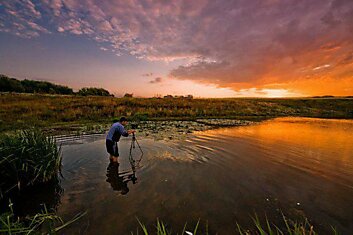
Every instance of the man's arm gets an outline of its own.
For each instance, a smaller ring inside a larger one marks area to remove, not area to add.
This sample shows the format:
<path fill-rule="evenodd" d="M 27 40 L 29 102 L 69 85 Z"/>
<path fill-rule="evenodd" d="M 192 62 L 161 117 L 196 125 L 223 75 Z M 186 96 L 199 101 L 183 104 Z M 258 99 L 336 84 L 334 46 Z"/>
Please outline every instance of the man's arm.
<path fill-rule="evenodd" d="M 120 134 L 125 137 L 128 137 L 129 135 L 130 134 L 135 133 L 135 130 L 130 130 L 126 131 L 124 127 L 120 127 L 119 130 Z"/>
<path fill-rule="evenodd" d="M 125 137 L 128 137 L 129 135 L 128 131 L 126 131 L 124 127 L 120 126 L 119 129 L 120 134 Z"/>

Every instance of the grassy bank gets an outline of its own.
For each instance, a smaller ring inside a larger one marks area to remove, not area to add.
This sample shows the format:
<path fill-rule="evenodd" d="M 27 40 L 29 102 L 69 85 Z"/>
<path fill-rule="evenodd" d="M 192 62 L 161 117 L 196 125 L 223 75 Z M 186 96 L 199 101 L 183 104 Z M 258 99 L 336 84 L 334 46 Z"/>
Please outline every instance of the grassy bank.
<path fill-rule="evenodd" d="M 114 117 L 126 116 L 137 119 L 144 120 L 194 120 L 200 118 L 226 118 L 245 119 L 249 120 L 283 116 L 297 116 L 331 118 L 353 118 L 353 99 L 347 98 L 289 98 L 275 99 L 243 98 L 221 99 L 168 99 L 146 98 L 125 98 L 103 97 L 86 97 L 55 95 L 20 94 L 0 93 L 0 131 L 4 131 L 16 129 L 26 128 L 34 125 L 39 127 L 60 126 L 90 123 L 110 123 Z"/>

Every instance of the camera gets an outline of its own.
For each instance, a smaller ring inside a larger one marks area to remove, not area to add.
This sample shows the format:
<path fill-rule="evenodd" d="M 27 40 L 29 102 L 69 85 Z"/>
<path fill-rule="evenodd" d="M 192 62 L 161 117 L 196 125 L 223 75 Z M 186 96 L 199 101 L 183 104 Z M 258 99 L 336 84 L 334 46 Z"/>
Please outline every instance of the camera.
<path fill-rule="evenodd" d="M 138 124 L 134 123 L 135 124 L 131 124 L 131 128 L 133 129 L 137 129 L 138 128 Z"/>

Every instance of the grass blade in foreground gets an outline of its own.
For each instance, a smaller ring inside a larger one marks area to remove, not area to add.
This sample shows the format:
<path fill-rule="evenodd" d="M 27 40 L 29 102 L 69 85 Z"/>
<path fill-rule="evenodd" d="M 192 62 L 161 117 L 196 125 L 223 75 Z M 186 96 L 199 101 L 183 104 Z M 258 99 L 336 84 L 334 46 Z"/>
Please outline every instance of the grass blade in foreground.
<path fill-rule="evenodd" d="M 10 201 L 9 207 L 11 212 L 0 214 L 0 234 L 24 234 L 28 235 L 43 234 L 55 234 L 59 231 L 80 219 L 81 218 L 86 215 L 87 212 L 81 213 L 75 216 L 71 221 L 65 222 L 58 216 L 53 213 L 49 212 L 45 206 L 41 213 L 37 213 L 36 215 L 24 218 L 20 220 L 19 218 L 14 215 L 12 207 L 13 205 Z"/>
<path fill-rule="evenodd" d="M 265 226 L 262 225 L 257 215 L 253 219 L 255 230 L 247 230 L 242 228 L 238 223 L 236 224 L 237 230 L 234 231 L 234 234 L 247 235 L 254 235 L 252 234 L 261 235 L 319 235 L 314 230 L 313 226 L 306 220 L 302 223 L 290 221 L 283 216 L 283 221 L 285 225 L 285 228 L 281 230 L 278 226 L 270 223 L 266 217 L 266 222 Z M 199 220 L 195 227 L 193 232 L 191 232 L 186 230 L 186 223 L 182 232 L 183 233 L 173 233 L 169 232 L 164 223 L 158 220 L 155 231 L 148 231 L 145 225 L 138 220 L 139 223 L 144 235 L 185 235 L 183 234 L 192 235 L 201 235 L 205 233 L 198 232 Z M 338 232 L 332 227 L 332 235 L 338 235 Z M 208 227 L 207 225 L 205 234 L 208 235 Z"/>

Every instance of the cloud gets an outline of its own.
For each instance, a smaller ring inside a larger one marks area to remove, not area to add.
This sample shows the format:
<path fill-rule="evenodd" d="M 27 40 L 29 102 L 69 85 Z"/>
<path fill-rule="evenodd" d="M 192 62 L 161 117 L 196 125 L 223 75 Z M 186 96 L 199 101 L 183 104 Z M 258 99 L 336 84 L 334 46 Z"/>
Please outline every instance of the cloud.
<path fill-rule="evenodd" d="M 50 33 L 50 31 L 49 31 L 45 28 L 33 22 L 27 22 L 28 25 L 34 30 L 41 33 Z"/>
<path fill-rule="evenodd" d="M 303 88 L 305 83 L 312 86 L 311 81 L 319 82 L 325 77 L 337 81 L 351 79 L 353 71 L 352 57 L 353 47 L 353 0 L 288 0 L 284 1 L 264 0 L 224 0 L 216 1 L 198 0 L 190 1 L 186 0 L 164 1 L 134 0 L 129 1 L 121 0 L 47 0 L 29 1 L 12 0 L 1 3 L 4 9 L 0 16 L 0 31 L 11 33 L 26 38 L 37 37 L 44 33 L 55 32 L 84 36 L 97 42 L 99 48 L 103 43 L 105 48 L 119 55 L 129 54 L 141 59 L 155 61 L 173 61 L 178 60 L 181 65 L 171 70 L 169 75 L 175 79 L 190 80 L 207 84 L 213 84 L 219 87 L 229 87 L 236 91 L 247 89 L 291 89 L 295 87 Z M 293 86 L 297 82 L 300 86 Z"/>
<path fill-rule="evenodd" d="M 324 65 L 318 66 L 312 69 L 315 71 L 316 70 L 325 69 L 323 68 L 328 68 L 332 65 L 328 64 L 326 64 Z"/>
<path fill-rule="evenodd" d="M 142 74 L 143 77 L 148 77 L 153 76 L 153 73 L 152 72 L 148 73 Z"/>
<path fill-rule="evenodd" d="M 162 82 L 162 78 L 161 77 L 157 77 L 152 80 L 148 82 L 152 84 L 161 83 Z"/>
<path fill-rule="evenodd" d="M 58 32 L 64 32 L 66 30 L 64 28 L 59 26 L 57 29 Z"/>
<path fill-rule="evenodd" d="M 45 27 L 35 22 L 42 21 L 42 14 L 36 5 L 32 1 L 28 0 L 24 0 L 22 1 L 3 1 L 0 5 L 3 9 L 0 13 L 0 21 L 4 22 L 0 26 L 0 31 L 10 33 L 23 38 L 30 38 L 37 37 L 41 34 L 46 33 L 50 33 L 50 31 Z"/>

